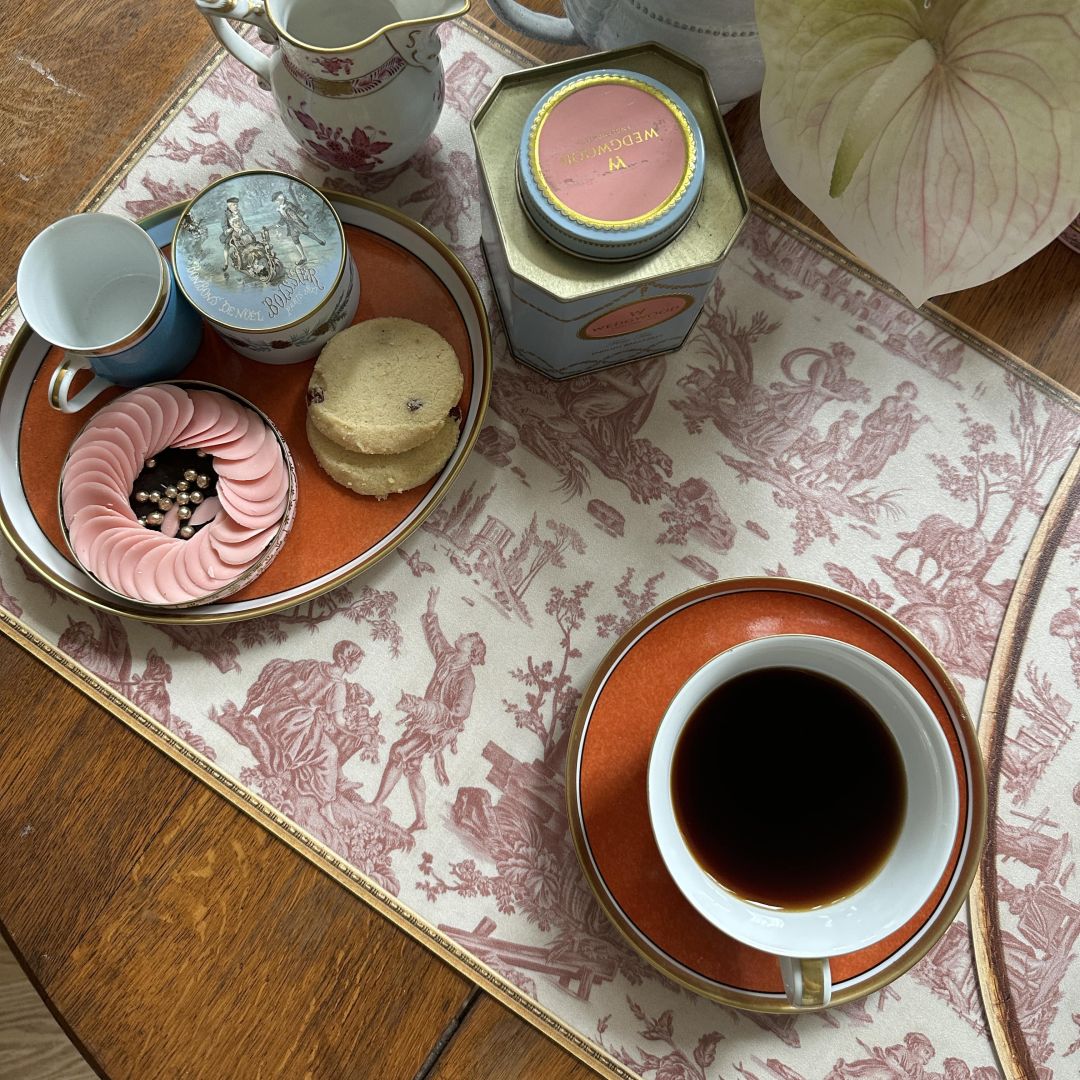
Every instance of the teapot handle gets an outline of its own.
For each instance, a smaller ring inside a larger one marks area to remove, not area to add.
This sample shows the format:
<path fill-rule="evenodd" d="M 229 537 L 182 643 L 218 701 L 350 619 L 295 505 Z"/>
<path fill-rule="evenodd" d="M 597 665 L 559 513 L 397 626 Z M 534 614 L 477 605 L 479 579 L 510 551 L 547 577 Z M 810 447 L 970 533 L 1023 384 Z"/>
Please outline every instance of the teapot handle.
<path fill-rule="evenodd" d="M 195 0 L 196 7 L 209 23 L 212 30 L 223 46 L 238 60 L 255 73 L 262 89 L 270 89 L 270 60 L 239 35 L 226 20 L 230 18 L 250 23 L 258 27 L 262 34 L 273 35 L 273 28 L 265 16 L 265 5 L 263 0 Z"/>
<path fill-rule="evenodd" d="M 541 41 L 564 45 L 580 45 L 585 44 L 569 19 L 556 17 L 536 12 L 524 7 L 515 0 L 488 0 L 490 6 L 497 16 L 514 30 Z"/>

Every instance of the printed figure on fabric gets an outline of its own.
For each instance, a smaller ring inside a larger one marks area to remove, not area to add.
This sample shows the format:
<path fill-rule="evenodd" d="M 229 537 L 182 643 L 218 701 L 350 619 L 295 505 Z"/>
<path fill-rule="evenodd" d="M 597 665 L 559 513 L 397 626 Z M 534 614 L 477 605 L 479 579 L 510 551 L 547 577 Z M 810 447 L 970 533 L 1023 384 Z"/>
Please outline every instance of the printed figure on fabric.
<path fill-rule="evenodd" d="M 230 701 L 220 711 L 211 708 L 210 719 L 220 724 L 258 760 L 259 788 L 272 787 L 285 799 L 300 824 L 325 832 L 325 826 L 338 827 L 342 803 L 351 787 L 342 781 L 342 766 L 355 755 L 373 759 L 378 738 L 379 714 L 371 714 L 372 694 L 346 677 L 355 673 L 365 654 L 359 646 L 347 640 L 334 645 L 332 661 L 274 659 L 263 668 L 239 709 Z"/>
<path fill-rule="evenodd" d="M 350 685 L 345 676 L 355 673 L 365 655 L 359 646 L 344 640 L 334 646 L 332 662 L 275 660 L 266 666 L 248 694 L 242 710 L 245 715 L 253 718 L 266 747 L 265 760 L 274 772 L 288 776 L 299 795 L 313 798 L 325 818 L 335 825 L 333 804 L 337 795 L 344 736 L 348 736 L 346 711 L 350 703 Z M 358 686 L 353 692 L 351 705 L 365 708 L 372 703 L 372 695 Z"/>
<path fill-rule="evenodd" d="M 444 751 L 457 752 L 457 739 L 471 710 L 475 688 L 474 666 L 485 664 L 486 645 L 476 632 L 461 634 L 452 645 L 441 629 L 435 610 L 439 589 L 432 588 L 429 592 L 426 612 L 421 618 L 423 634 L 435 661 L 435 669 L 423 697 L 403 692 L 397 706 L 403 713 L 404 734 L 390 747 L 387 763 L 373 804 L 382 806 L 404 775 L 407 781 L 416 816 L 408 831 L 413 832 L 426 828 L 426 785 L 421 768 L 428 757 L 433 759 L 436 779 L 442 787 L 449 785 L 444 756 Z"/>

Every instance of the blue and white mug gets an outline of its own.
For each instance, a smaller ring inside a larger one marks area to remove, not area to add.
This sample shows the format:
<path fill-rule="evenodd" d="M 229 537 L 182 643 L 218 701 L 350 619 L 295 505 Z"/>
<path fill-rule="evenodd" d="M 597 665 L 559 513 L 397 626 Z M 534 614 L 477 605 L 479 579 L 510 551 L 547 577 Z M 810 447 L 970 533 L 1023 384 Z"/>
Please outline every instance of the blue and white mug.
<path fill-rule="evenodd" d="M 62 219 L 44 229 L 27 247 L 18 269 L 17 286 L 19 304 L 26 321 L 43 338 L 66 352 L 49 383 L 49 403 L 61 413 L 80 411 L 110 385 L 129 387 L 175 378 L 190 364 L 201 341 L 203 323 L 198 314 L 178 291 L 170 267 L 153 240 L 136 222 L 110 214 L 84 213 Z M 69 392 L 77 371 L 91 370 L 95 377 L 74 395 Z"/>

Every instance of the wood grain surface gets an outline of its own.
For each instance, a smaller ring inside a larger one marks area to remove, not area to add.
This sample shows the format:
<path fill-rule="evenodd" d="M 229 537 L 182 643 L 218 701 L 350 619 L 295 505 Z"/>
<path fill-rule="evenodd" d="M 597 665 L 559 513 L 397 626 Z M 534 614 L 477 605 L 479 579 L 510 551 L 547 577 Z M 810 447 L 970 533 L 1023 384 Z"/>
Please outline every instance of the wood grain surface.
<path fill-rule="evenodd" d="M 95 1074 L 72 1044 L 38 995 L 4 940 L 0 936 L 0 1077 L 22 1080 L 92 1080 Z"/>
<path fill-rule="evenodd" d="M 589 1070 L 468 982 L 8 640 L 1 639 L 0 661 L 0 922 L 57 1017 L 99 1070 L 112 1077 L 330 1076 L 449 1080 L 534 1076 L 563 1080 L 591 1075 Z M 8 291 L 22 249 L 43 225 L 78 208 L 87 192 L 205 61 L 213 41 L 190 1 L 146 0 L 139 5 L 92 5 L 73 0 L 8 5 L 0 70 L 0 295 Z M 1056 243 L 998 282 L 942 299 L 941 306 L 1070 387 L 1080 391 L 1080 257 Z M 773 174 L 761 142 L 753 99 L 728 114 L 729 129 L 747 187 L 803 222 L 815 223 Z M 568 49 L 535 48 L 546 59 L 570 55 Z M 479 1 L 476 13 L 491 26 L 499 25 Z M 558 0 L 531 0 L 536 7 L 557 11 Z"/>

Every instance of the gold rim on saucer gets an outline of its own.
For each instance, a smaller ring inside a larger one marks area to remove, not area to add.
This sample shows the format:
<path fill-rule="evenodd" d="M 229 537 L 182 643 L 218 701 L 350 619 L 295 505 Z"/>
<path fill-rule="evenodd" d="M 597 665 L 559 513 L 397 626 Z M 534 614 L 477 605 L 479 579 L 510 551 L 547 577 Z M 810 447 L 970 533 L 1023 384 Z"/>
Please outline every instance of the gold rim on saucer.
<path fill-rule="evenodd" d="M 782 1014 L 815 1011 L 788 1003 L 783 994 L 728 986 L 689 967 L 665 951 L 634 924 L 609 889 L 593 857 L 586 831 L 578 775 L 589 718 L 609 676 L 643 636 L 672 616 L 705 600 L 737 593 L 755 591 L 781 593 L 826 601 L 859 617 L 891 638 L 920 667 L 945 706 L 959 744 L 967 799 L 966 821 L 957 829 L 962 841 L 944 892 L 933 911 L 896 950 L 870 970 L 841 981 L 832 994 L 830 1007 L 865 997 L 895 980 L 922 959 L 948 928 L 963 905 L 977 869 L 986 833 L 987 793 L 984 766 L 975 731 L 961 696 L 942 664 L 919 639 L 894 618 L 857 597 L 816 583 L 792 578 L 748 577 L 723 580 L 693 588 L 668 599 L 637 620 L 606 653 L 584 690 L 570 731 L 566 761 L 566 793 L 570 835 L 587 882 L 609 919 L 635 952 L 671 979 L 694 992 L 733 1007 L 756 1012 Z"/>

